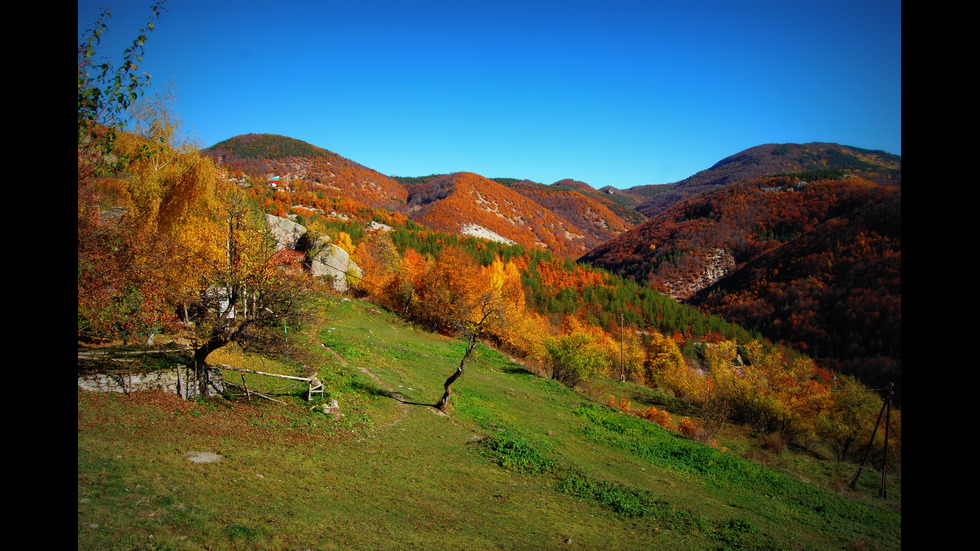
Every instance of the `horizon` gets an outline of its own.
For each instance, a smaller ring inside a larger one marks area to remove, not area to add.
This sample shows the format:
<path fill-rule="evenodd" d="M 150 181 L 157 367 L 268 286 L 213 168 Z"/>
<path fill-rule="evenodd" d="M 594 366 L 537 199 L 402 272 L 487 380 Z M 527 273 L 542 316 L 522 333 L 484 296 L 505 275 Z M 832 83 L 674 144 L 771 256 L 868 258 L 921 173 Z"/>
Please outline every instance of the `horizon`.
<path fill-rule="evenodd" d="M 764 144 L 826 142 L 901 155 L 901 2 L 895 1 L 850 3 L 700 2 L 677 6 L 661 3 L 588 2 L 397 2 L 389 0 L 303 2 L 287 0 L 275 3 L 170 1 L 148 37 L 139 71 L 152 74 L 150 94 L 172 82 L 178 97 L 174 112 L 202 148 L 242 134 L 277 134 L 310 143 L 389 176 L 416 176 L 470 171 L 490 178 L 518 178 L 549 184 L 565 179 L 621 189 L 678 182 L 744 149 Z M 150 17 L 149 3 L 78 1 L 78 38 L 99 17 L 99 7 L 108 5 L 112 16 L 98 52 L 115 64 Z"/>

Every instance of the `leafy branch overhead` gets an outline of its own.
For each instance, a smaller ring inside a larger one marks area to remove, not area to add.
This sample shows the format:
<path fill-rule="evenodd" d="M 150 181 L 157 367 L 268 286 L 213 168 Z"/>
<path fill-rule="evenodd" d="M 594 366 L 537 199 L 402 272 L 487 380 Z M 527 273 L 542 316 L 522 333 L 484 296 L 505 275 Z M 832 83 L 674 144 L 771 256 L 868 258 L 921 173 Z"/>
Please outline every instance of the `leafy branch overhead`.
<path fill-rule="evenodd" d="M 117 67 L 107 58 L 97 59 L 98 48 L 104 35 L 108 33 L 108 20 L 112 17 L 109 9 L 103 9 L 98 18 L 84 33 L 77 50 L 78 120 L 78 145 L 81 177 L 104 175 L 125 165 L 125 159 L 111 156 L 118 130 L 124 128 L 128 109 L 142 95 L 149 84 L 151 75 L 137 72 L 142 61 L 148 33 L 155 29 L 154 23 L 165 9 L 165 1 L 157 0 L 150 7 L 152 13 L 148 21 L 130 47 L 123 52 L 122 61 Z"/>

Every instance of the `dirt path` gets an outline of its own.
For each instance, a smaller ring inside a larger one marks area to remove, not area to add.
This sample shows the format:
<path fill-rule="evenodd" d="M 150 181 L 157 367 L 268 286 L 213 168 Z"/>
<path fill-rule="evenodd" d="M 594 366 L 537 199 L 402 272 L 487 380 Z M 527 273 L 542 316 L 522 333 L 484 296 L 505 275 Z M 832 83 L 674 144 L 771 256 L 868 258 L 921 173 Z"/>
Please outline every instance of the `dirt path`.
<path fill-rule="evenodd" d="M 383 381 L 374 373 L 366 367 L 356 366 L 357 369 L 369 377 L 383 390 L 392 398 L 397 402 L 400 412 L 397 418 L 383 426 L 379 427 L 382 430 L 390 428 L 403 420 L 408 414 L 411 409 L 411 404 L 405 400 L 404 396 L 399 393 L 392 387 Z M 321 346 L 331 353 L 344 367 L 350 367 L 350 364 L 338 353 L 322 343 Z M 432 412 L 439 415 L 446 415 L 434 407 L 426 407 Z"/>

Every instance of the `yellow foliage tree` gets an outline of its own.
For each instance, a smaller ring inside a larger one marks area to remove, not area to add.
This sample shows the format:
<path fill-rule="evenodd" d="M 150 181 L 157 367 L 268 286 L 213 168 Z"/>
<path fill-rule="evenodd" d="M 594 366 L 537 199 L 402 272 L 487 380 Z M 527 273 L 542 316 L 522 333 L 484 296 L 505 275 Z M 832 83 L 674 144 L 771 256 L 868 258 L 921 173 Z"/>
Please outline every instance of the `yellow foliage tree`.
<path fill-rule="evenodd" d="M 645 378 L 650 382 L 660 387 L 670 389 L 679 397 L 684 397 L 690 394 L 692 383 L 691 376 L 688 372 L 684 358 L 674 339 L 665 336 L 658 332 L 654 332 L 650 337 L 646 355 Z"/>
<path fill-rule="evenodd" d="M 497 304 L 499 314 L 490 319 L 486 330 L 501 344 L 513 349 L 521 349 L 523 319 L 527 316 L 525 296 L 519 271 L 514 263 L 501 261 L 498 257 L 490 264 L 482 269 L 481 279 L 485 284 L 485 291 L 488 295 L 487 299 Z"/>
<path fill-rule="evenodd" d="M 344 232 L 338 232 L 337 237 L 334 241 L 334 244 L 349 254 L 353 254 L 356 250 L 356 247 L 353 243 L 351 237 L 348 233 Z"/>
<path fill-rule="evenodd" d="M 705 344 L 703 351 L 704 360 L 708 370 L 712 377 L 717 381 L 727 381 L 735 376 L 735 367 L 738 354 L 737 343 L 731 340 L 724 340 L 716 344 Z"/>
<path fill-rule="evenodd" d="M 620 366 L 620 376 L 626 380 L 635 382 L 639 384 L 648 384 L 646 365 L 647 354 L 641 338 L 634 330 L 620 330 L 619 357 L 614 359 L 614 363 Z"/>
<path fill-rule="evenodd" d="M 548 339 L 545 344 L 548 354 L 548 362 L 551 369 L 551 377 L 568 386 L 573 387 L 598 374 L 609 374 L 614 362 L 618 362 L 619 345 L 611 337 L 600 328 L 584 324 L 574 316 L 562 317 L 561 334 Z"/>

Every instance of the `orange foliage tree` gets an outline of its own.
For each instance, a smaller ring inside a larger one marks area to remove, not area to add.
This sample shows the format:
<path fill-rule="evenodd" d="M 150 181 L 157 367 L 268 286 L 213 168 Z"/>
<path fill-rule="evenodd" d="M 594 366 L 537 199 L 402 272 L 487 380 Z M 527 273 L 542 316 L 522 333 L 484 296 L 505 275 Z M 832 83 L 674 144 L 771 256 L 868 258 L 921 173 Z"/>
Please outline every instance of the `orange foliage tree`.
<path fill-rule="evenodd" d="M 401 260 L 397 250 L 389 235 L 385 231 L 377 230 L 366 235 L 357 246 L 353 259 L 363 271 L 363 276 L 355 282 L 355 286 L 363 292 L 372 295 L 381 295 L 383 291 L 396 276 L 400 269 Z"/>

